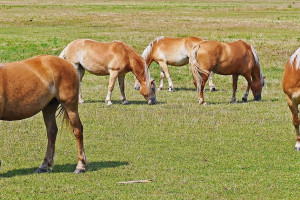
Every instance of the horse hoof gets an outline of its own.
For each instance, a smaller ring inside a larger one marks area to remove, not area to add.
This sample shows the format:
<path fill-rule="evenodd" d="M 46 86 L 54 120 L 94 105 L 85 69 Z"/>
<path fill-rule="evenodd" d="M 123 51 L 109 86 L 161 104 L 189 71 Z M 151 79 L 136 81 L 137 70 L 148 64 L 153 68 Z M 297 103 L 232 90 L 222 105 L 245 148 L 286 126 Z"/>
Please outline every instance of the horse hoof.
<path fill-rule="evenodd" d="M 83 98 L 82 100 L 81 98 L 79 101 L 79 104 L 83 104 L 84 102 Z"/>
<path fill-rule="evenodd" d="M 172 87 L 167 90 L 170 92 L 174 92 L 176 90 Z"/>
<path fill-rule="evenodd" d="M 109 100 L 107 103 L 107 106 L 111 106 L 112 104 L 111 100 L 110 102 Z"/>
<path fill-rule="evenodd" d="M 85 173 L 87 171 L 84 169 L 76 169 L 74 172 L 74 174 Z"/>
<path fill-rule="evenodd" d="M 47 169 L 39 168 L 34 172 L 37 173 L 47 173 L 49 171 Z"/>
<path fill-rule="evenodd" d="M 210 91 L 216 91 L 216 89 L 214 88 L 210 88 Z"/>
<path fill-rule="evenodd" d="M 300 147 L 295 147 L 296 152 L 297 151 L 300 151 Z"/>
<path fill-rule="evenodd" d="M 242 100 L 243 102 L 247 102 L 247 98 L 244 98 L 243 96 Z"/>
<path fill-rule="evenodd" d="M 121 103 L 124 105 L 126 105 L 130 103 L 126 100 Z"/>
<path fill-rule="evenodd" d="M 232 100 L 229 102 L 234 104 L 238 102 L 235 100 Z"/>
<path fill-rule="evenodd" d="M 162 89 L 164 88 L 160 87 L 156 90 L 159 91 L 164 90 Z"/>

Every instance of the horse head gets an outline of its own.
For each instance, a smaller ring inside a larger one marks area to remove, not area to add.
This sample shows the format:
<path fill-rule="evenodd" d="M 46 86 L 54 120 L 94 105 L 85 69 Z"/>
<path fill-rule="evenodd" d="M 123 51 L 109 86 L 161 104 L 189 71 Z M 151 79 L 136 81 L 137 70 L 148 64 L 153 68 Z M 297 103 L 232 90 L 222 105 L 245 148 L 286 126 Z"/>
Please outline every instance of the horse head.
<path fill-rule="evenodd" d="M 251 87 L 252 92 L 254 97 L 254 100 L 259 101 L 260 101 L 262 97 L 261 96 L 262 88 L 264 87 L 265 83 L 265 76 L 261 76 L 260 81 L 254 82 L 252 82 Z"/>
<path fill-rule="evenodd" d="M 148 102 L 149 105 L 155 104 L 156 102 L 156 86 L 155 82 L 153 78 L 151 78 L 149 86 L 148 84 L 141 84 L 140 91 L 140 92 Z"/>

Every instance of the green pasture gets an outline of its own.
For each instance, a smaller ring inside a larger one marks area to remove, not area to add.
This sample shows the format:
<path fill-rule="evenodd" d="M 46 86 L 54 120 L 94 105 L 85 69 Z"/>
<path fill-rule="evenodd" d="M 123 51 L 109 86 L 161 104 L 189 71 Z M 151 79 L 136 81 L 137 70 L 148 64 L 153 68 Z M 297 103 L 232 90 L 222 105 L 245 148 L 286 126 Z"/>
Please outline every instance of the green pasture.
<path fill-rule="evenodd" d="M 67 44 L 77 38 L 88 38 L 101 41 L 121 40 L 130 45 L 141 53 L 152 40 L 159 36 L 181 37 L 186 36 L 198 36 L 204 39 L 229 42 L 241 39 L 254 46 L 259 55 L 263 72 L 267 77 L 260 102 L 254 102 L 250 93 L 248 103 L 242 103 L 241 99 L 246 87 L 246 82 L 243 77 L 239 78 L 237 97 L 238 104 L 229 104 L 232 95 L 231 76 L 214 75 L 217 92 L 205 91 L 206 106 L 200 106 L 197 102 L 197 96 L 188 66 L 169 68 L 176 92 L 164 90 L 157 93 L 158 104 L 149 106 L 139 92 L 134 90 L 133 74 L 126 75 L 125 92 L 130 104 L 125 106 L 121 104 L 119 88 L 115 87 L 112 97 L 113 106 L 109 107 L 104 102 L 107 90 L 108 77 L 98 77 L 87 73 L 83 79 L 82 92 L 86 103 L 79 106 L 80 115 L 84 128 L 84 143 L 88 161 L 86 174 L 73 175 L 77 160 L 77 145 L 72 132 L 64 128 L 59 131 L 56 146 L 55 165 L 52 172 L 44 174 L 33 174 L 44 158 L 47 143 L 46 132 L 41 113 L 29 119 L 13 122 L 0 121 L 0 157 L 2 161 L 2 169 L 0 173 L 0 199 L 299 199 L 300 175 L 300 152 L 294 151 L 295 135 L 290 113 L 281 88 L 281 81 L 284 65 L 300 45 L 300 1 L 271 0 L 231 1 L 136 1 L 50 0 L 0 0 L 0 63 L 11 62 L 42 54 L 58 55 Z M 152 63 L 150 70 L 158 86 L 160 69 L 158 64 Z M 121 181 L 141 180 L 152 179 L 151 183 L 127 184 L 117 184 Z M 62 118 L 57 118 L 59 126 Z"/>

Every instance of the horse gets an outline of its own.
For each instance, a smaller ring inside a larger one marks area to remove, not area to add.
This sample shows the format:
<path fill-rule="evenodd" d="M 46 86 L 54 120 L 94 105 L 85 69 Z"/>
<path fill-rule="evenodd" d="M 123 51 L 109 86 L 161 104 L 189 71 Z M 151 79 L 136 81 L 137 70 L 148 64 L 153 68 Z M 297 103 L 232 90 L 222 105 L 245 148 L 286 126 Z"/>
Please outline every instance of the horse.
<path fill-rule="evenodd" d="M 210 73 L 212 72 L 223 75 L 232 75 L 233 85 L 233 94 L 231 99 L 231 103 L 236 103 L 236 93 L 238 78 L 239 75 L 243 76 L 247 81 L 248 85 L 246 91 L 243 96 L 242 101 L 247 102 L 250 87 L 254 96 L 254 100 L 261 100 L 261 95 L 262 89 L 265 84 L 265 77 L 262 72 L 259 61 L 258 55 L 256 51 L 252 46 L 248 44 L 243 41 L 239 40 L 231 43 L 226 43 L 214 41 L 205 41 L 201 42 L 193 47 L 192 53 L 190 59 L 191 71 L 194 79 L 194 83 L 196 87 L 199 94 L 199 104 L 205 104 L 203 94 L 203 90 L 206 82 Z"/>
<path fill-rule="evenodd" d="M 283 76 L 282 83 L 282 87 L 285 94 L 286 95 L 287 103 L 291 111 L 293 120 L 292 121 L 295 128 L 296 134 L 296 142 L 295 149 L 300 152 L 300 142 L 299 121 L 298 112 L 299 114 L 298 106 L 300 102 L 300 69 L 299 71 L 300 65 L 300 49 L 299 47 L 296 51 L 290 58 L 287 62 L 285 66 Z"/>
<path fill-rule="evenodd" d="M 72 64 L 62 59 L 55 56 L 43 55 L 16 62 L 2 64 L 0 68 L 0 120 L 10 121 L 28 118 L 42 111 L 44 121 L 47 131 L 48 142 L 47 147 L 46 154 L 42 163 L 35 172 L 40 173 L 47 172 L 48 168 L 52 169 L 54 162 L 53 158 L 55 150 L 55 145 L 58 128 L 57 127 L 55 114 L 61 103 L 61 112 L 64 113 L 64 119 L 69 122 L 73 130 L 78 146 L 78 159 L 75 174 L 85 172 L 86 157 L 84 152 L 83 137 L 83 127 L 79 118 L 78 109 L 79 78 Z"/>
<path fill-rule="evenodd" d="M 101 75 L 99 76 L 109 75 L 109 81 L 108 92 L 106 98 L 107 105 L 112 105 L 111 98 L 112 91 L 116 80 L 118 78 L 121 95 L 121 100 L 124 105 L 129 103 L 126 99 L 124 89 L 124 84 L 125 74 L 131 71 L 137 78 L 141 84 L 140 92 L 148 102 L 149 105 L 156 103 L 155 87 L 155 81 L 150 77 L 150 72 L 141 56 L 130 46 L 120 41 L 106 42 L 100 42 L 88 39 L 78 39 L 69 43 L 65 49 L 61 53 L 59 57 L 71 62 L 79 73 L 80 84 L 86 70 L 95 75 Z M 80 89 L 79 102 L 83 103 L 82 95 Z"/>
<path fill-rule="evenodd" d="M 183 66 L 189 63 L 189 56 L 191 51 L 195 44 L 196 44 L 204 40 L 198 37 L 188 37 L 176 38 L 166 37 L 162 36 L 157 38 L 150 43 L 143 52 L 142 56 L 146 62 L 147 66 L 150 67 L 151 63 L 154 61 L 159 64 L 161 68 L 160 79 L 160 85 L 158 90 L 163 90 L 163 81 L 165 74 L 169 84 L 168 91 L 174 91 L 174 87 L 169 73 L 167 65 L 178 66 Z M 215 91 L 215 86 L 212 81 L 213 75 L 212 73 L 209 77 L 209 83 L 210 91 Z M 137 79 L 135 79 L 135 89 L 139 90 L 139 83 Z"/>

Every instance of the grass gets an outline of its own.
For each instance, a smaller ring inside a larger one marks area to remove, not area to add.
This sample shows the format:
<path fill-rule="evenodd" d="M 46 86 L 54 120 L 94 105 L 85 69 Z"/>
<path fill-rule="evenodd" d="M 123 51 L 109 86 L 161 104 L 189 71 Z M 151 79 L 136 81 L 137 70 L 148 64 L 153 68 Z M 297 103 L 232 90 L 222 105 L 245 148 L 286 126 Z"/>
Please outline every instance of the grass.
<path fill-rule="evenodd" d="M 76 164 L 76 143 L 73 135 L 66 130 L 60 131 L 57 139 L 55 165 L 52 173 L 42 174 L 33 174 L 34 170 L 41 164 L 44 155 L 47 141 L 41 113 L 24 121 L 8 122 L 1 121 L 0 157 L 2 161 L 2 169 L 0 173 L 0 199 L 297 199 L 300 184 L 299 165 L 299 152 L 294 151 L 295 135 L 289 111 L 281 87 L 281 79 L 285 63 L 299 46 L 300 40 L 300 1 L 294 1 L 122 1 L 58 0 L 42 1 L 33 0 L 15 1 L 0 1 L 0 62 L 10 62 L 41 54 L 57 55 L 71 41 L 78 38 L 89 38 L 101 41 L 121 40 L 131 45 L 140 53 L 155 38 L 162 35 L 176 37 L 193 35 L 208 39 L 228 42 L 241 39 L 253 45 L 259 54 L 264 74 L 267 76 L 267 84 L 262 93 L 263 101 L 256 102 L 241 103 L 241 98 L 246 86 L 246 81 L 240 77 L 237 92 L 238 104 L 228 104 L 232 93 L 230 76 L 215 75 L 214 82 L 217 88 L 216 92 L 204 92 L 208 106 L 198 106 L 197 95 L 193 86 L 188 66 L 169 68 L 173 82 L 177 90 L 171 93 L 165 90 L 157 93 L 158 105 L 148 106 L 142 96 L 133 89 L 133 74 L 126 75 L 126 95 L 131 104 L 123 106 L 120 101 L 120 94 L 117 86 L 112 94 L 113 106 L 107 107 L 104 101 L 107 92 L 108 78 L 86 74 L 83 80 L 83 96 L 87 103 L 79 106 L 80 114 L 84 127 L 84 142 L 89 163 L 85 174 L 73 175 Z M 116 182 L 140 179 L 154 179 L 152 183 L 143 184 L 121 185 Z M 153 63 L 151 67 L 151 73 L 158 85 L 160 69 L 158 65 Z"/>

